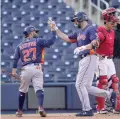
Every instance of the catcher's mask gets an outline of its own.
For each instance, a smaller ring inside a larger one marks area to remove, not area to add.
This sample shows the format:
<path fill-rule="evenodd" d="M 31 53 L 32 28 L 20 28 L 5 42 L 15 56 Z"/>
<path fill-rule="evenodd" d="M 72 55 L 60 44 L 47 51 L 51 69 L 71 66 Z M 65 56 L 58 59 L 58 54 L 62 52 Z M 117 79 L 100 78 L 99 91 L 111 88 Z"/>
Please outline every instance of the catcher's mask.
<path fill-rule="evenodd" d="M 113 22 L 114 23 L 119 21 L 119 18 L 118 18 L 120 14 L 120 11 L 112 7 L 110 8 L 108 8 L 102 11 L 102 15 L 105 21 L 109 22 Z"/>
<path fill-rule="evenodd" d="M 23 33 L 25 36 L 26 38 L 31 32 L 35 31 L 37 33 L 40 31 L 33 26 L 31 25 L 29 26 L 28 26 L 25 28 Z"/>

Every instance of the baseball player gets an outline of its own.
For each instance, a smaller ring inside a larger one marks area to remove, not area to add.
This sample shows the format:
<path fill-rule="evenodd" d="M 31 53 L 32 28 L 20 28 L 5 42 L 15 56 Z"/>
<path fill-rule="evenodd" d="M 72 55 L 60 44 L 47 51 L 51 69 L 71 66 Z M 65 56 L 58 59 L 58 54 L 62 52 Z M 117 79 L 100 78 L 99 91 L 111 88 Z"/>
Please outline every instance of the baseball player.
<path fill-rule="evenodd" d="M 79 67 L 75 85 L 81 102 L 82 104 L 82 111 L 78 114 L 75 115 L 78 116 L 93 116 L 94 114 L 90 105 L 90 102 L 88 93 L 92 94 L 96 96 L 104 97 L 108 97 L 112 101 L 113 107 L 115 104 L 116 94 L 114 93 L 111 94 L 110 92 L 102 89 L 96 88 L 98 87 L 93 87 L 92 85 L 94 74 L 96 67 L 97 56 L 90 51 L 92 50 L 85 50 L 85 51 L 78 53 L 80 59 L 79 63 Z M 76 43 L 78 47 L 89 44 L 90 43 L 94 40 L 96 39 L 96 27 L 92 25 L 88 24 L 88 19 L 87 15 L 83 12 L 78 12 L 80 13 L 75 14 L 71 21 L 81 29 L 70 35 L 69 36 L 60 31 L 53 20 L 50 24 L 51 25 L 52 25 L 56 32 L 59 37 L 65 41 L 71 43 Z"/>
<path fill-rule="evenodd" d="M 29 25 L 31 26 L 27 26 L 24 30 L 25 40 L 18 45 L 15 52 L 14 57 L 13 67 L 12 71 L 12 75 L 17 75 L 16 71 L 18 60 L 21 59 L 22 63 L 22 68 L 20 84 L 19 91 L 19 107 L 17 113 L 16 111 L 16 116 L 21 117 L 23 113 L 22 111 L 25 98 L 25 95 L 28 91 L 30 83 L 32 82 L 36 95 L 38 102 L 38 112 L 40 113 L 41 117 L 46 117 L 46 112 L 44 111 L 43 104 L 44 97 L 43 84 L 43 75 L 41 63 L 43 63 L 44 59 L 44 48 L 47 47 L 52 46 L 50 45 L 54 44 L 56 37 L 56 33 L 51 28 L 52 33 L 52 37 L 48 40 L 44 39 L 38 37 L 38 34 L 39 30 L 38 30 L 33 26 Z"/>
<path fill-rule="evenodd" d="M 96 55 L 98 56 L 99 60 L 98 66 L 99 70 L 99 82 L 97 86 L 98 88 L 103 89 L 107 88 L 108 84 L 108 79 L 111 80 L 111 86 L 114 92 L 117 92 L 115 93 L 119 94 L 118 83 L 119 83 L 119 79 L 116 75 L 115 67 L 112 59 L 113 55 L 114 43 L 114 30 L 112 30 L 115 25 L 115 24 L 118 20 L 116 16 L 115 15 L 116 9 L 114 8 L 109 8 L 105 10 L 102 13 L 105 21 L 104 22 L 104 26 L 99 26 L 97 29 L 98 40 L 95 40 L 91 42 L 92 43 L 85 46 L 84 46 L 74 49 L 78 52 L 76 53 L 83 52 L 85 50 L 94 48 L 95 50 L 96 48 Z M 97 110 L 101 113 L 107 113 L 104 106 L 105 106 L 105 98 L 99 97 L 97 97 L 97 105 L 98 103 Z M 117 105 L 113 105 L 115 106 L 114 109 L 116 110 L 120 109 L 119 96 L 116 101 Z"/>

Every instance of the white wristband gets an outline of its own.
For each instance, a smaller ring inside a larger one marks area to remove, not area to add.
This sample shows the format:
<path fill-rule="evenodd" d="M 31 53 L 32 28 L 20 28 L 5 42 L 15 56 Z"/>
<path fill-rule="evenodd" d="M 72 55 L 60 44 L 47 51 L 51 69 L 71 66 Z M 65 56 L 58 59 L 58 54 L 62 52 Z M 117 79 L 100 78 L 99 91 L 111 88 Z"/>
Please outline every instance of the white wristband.
<path fill-rule="evenodd" d="M 59 29 L 58 28 L 57 25 L 54 29 L 55 31 Z"/>

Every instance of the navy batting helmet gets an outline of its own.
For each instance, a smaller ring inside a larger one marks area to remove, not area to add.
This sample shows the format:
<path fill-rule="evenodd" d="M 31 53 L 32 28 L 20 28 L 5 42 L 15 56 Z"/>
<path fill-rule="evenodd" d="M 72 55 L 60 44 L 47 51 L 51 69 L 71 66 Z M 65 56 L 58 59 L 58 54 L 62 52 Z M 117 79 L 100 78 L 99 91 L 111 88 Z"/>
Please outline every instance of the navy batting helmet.
<path fill-rule="evenodd" d="M 29 26 L 25 27 L 23 34 L 26 36 L 32 32 L 35 31 L 36 33 L 40 31 L 33 26 L 31 25 Z"/>
<path fill-rule="evenodd" d="M 79 12 L 73 16 L 71 20 L 72 22 L 76 22 L 75 21 L 76 18 L 78 22 L 87 21 L 88 21 L 88 19 L 87 15 L 83 12 Z"/>

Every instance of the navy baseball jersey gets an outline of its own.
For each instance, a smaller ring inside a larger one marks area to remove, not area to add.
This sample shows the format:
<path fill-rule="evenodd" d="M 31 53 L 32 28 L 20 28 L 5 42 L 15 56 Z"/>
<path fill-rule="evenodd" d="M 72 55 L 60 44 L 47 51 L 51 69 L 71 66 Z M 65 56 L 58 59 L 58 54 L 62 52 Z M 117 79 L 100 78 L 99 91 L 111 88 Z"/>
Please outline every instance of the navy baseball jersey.
<path fill-rule="evenodd" d="M 24 66 L 28 64 L 35 63 L 43 63 L 44 53 L 43 55 L 44 51 L 44 47 L 48 47 L 52 45 L 54 42 L 56 38 L 56 33 L 54 32 L 52 32 L 52 36 L 51 39 L 47 40 L 40 38 L 35 38 L 27 39 L 21 43 L 20 43 L 16 49 L 14 56 L 13 68 L 16 68 L 17 66 L 18 61 L 20 58 L 22 62 L 22 66 Z"/>
<path fill-rule="evenodd" d="M 77 44 L 77 48 L 78 47 L 89 44 L 92 40 L 95 40 L 97 36 L 96 35 L 97 31 L 97 27 L 93 25 L 89 25 L 87 26 L 83 29 L 81 29 L 78 31 L 72 34 L 71 34 L 68 36 L 71 41 L 71 43 L 76 43 Z M 90 52 L 90 50 L 87 50 L 80 52 L 79 55 L 85 54 Z"/>

